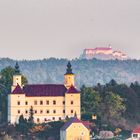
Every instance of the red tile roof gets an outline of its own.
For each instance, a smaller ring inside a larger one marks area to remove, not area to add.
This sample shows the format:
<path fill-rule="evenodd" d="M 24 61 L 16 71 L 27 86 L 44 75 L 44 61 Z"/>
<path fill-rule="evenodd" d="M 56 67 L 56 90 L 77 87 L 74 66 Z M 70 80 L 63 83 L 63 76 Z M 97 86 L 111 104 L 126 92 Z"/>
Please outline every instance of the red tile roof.
<path fill-rule="evenodd" d="M 23 94 L 23 91 L 19 85 L 17 85 L 13 91 L 12 94 Z"/>
<path fill-rule="evenodd" d="M 140 125 L 138 126 L 134 129 L 132 133 L 140 133 Z"/>
<path fill-rule="evenodd" d="M 80 91 L 79 91 L 72 85 L 67 91 L 66 93 L 80 93 Z"/>
<path fill-rule="evenodd" d="M 32 96 L 30 97 L 37 96 L 65 96 L 65 93 L 72 93 L 76 94 L 77 93 L 81 93 L 73 86 L 72 86 L 67 90 L 65 86 L 63 85 L 47 84 L 44 84 L 40 85 L 27 85 L 22 89 L 18 84 L 16 87 L 13 91 L 12 94 L 21 94 L 25 93 L 25 95 L 29 97 Z"/>
<path fill-rule="evenodd" d="M 108 47 L 99 47 L 95 48 L 95 50 L 112 50 L 112 48 Z"/>
<path fill-rule="evenodd" d="M 84 122 L 80 120 L 76 117 L 73 117 L 69 119 L 61 128 L 61 130 L 65 130 L 73 123 L 82 123 L 88 130 L 89 128 L 89 123 L 85 122 Z"/>
<path fill-rule="evenodd" d="M 28 95 L 30 97 L 35 96 L 64 96 L 67 90 L 65 86 L 63 85 L 48 84 L 47 85 L 43 84 L 45 85 L 26 85 L 23 90 L 27 97 Z"/>

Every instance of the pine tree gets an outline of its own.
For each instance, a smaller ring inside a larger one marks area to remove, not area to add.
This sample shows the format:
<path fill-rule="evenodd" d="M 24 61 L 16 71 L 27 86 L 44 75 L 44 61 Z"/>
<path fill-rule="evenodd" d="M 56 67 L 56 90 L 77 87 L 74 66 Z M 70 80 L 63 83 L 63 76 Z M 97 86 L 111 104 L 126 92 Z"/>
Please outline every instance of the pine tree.
<path fill-rule="evenodd" d="M 34 123 L 34 111 L 32 105 L 29 111 L 29 120 L 28 118 L 29 127 L 32 127 Z"/>

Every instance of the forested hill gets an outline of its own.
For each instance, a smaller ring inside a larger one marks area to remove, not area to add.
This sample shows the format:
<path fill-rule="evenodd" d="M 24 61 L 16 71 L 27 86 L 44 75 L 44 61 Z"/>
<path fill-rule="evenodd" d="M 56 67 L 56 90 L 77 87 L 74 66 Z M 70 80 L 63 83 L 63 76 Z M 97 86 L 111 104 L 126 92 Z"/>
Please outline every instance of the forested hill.
<path fill-rule="evenodd" d="M 119 83 L 124 83 L 129 84 L 132 82 L 136 81 L 140 82 L 140 60 L 125 60 L 127 61 L 111 60 L 105 61 L 93 59 L 94 60 L 82 60 L 76 59 L 71 61 L 73 67 L 73 71 L 76 75 L 76 82 L 79 88 L 82 85 L 92 86 L 98 83 L 102 84 L 107 83 L 112 79 L 116 80 Z M 66 70 L 66 65 L 68 61 L 67 59 L 61 59 L 49 58 L 51 59 L 35 60 L 32 61 L 28 60 L 19 61 L 20 68 L 22 72 L 27 78 L 30 84 L 31 83 L 63 83 L 63 76 Z M 4 58 L 0 59 L 0 70 L 8 66 L 10 66 L 14 67 L 16 61 L 8 58 Z"/>

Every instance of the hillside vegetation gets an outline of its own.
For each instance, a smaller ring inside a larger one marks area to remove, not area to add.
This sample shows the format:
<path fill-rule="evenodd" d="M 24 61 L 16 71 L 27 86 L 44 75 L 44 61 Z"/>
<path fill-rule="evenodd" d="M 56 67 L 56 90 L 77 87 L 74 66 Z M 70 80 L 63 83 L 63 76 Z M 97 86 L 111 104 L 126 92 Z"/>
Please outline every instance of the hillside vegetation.
<path fill-rule="evenodd" d="M 106 61 L 94 59 L 92 60 L 83 60 L 75 59 L 71 61 L 73 67 L 73 71 L 76 75 L 76 83 L 80 88 L 82 85 L 91 86 L 95 85 L 98 83 L 104 84 L 109 82 L 112 79 L 116 80 L 118 83 L 122 83 L 129 84 L 136 81 L 140 82 L 140 60 L 127 60 L 123 61 L 115 60 L 110 60 Z M 22 72 L 27 78 L 30 84 L 31 83 L 63 83 L 63 76 L 66 70 L 66 65 L 68 61 L 67 59 L 61 59 L 49 58 L 51 59 L 35 60 L 32 61 L 28 60 L 19 61 L 20 68 Z M 3 58 L 1 59 L 0 60 L 0 70 L 8 66 L 10 66 L 14 67 L 16 62 L 17 61 L 7 58 Z"/>

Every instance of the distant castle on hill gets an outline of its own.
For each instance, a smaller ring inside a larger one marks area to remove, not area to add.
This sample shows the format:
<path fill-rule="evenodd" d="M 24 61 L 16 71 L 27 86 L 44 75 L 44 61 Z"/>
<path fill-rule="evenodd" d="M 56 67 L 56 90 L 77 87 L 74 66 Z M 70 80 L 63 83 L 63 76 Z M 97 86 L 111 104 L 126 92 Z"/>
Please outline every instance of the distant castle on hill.
<path fill-rule="evenodd" d="M 127 55 L 120 51 L 114 51 L 111 46 L 110 44 L 108 47 L 100 47 L 88 49 L 86 49 L 88 48 L 84 49 L 83 54 L 79 57 L 82 59 L 92 59 L 94 58 L 104 60 L 108 60 L 112 59 L 115 60 L 113 59 L 123 60 L 127 60 L 129 57 Z"/>

